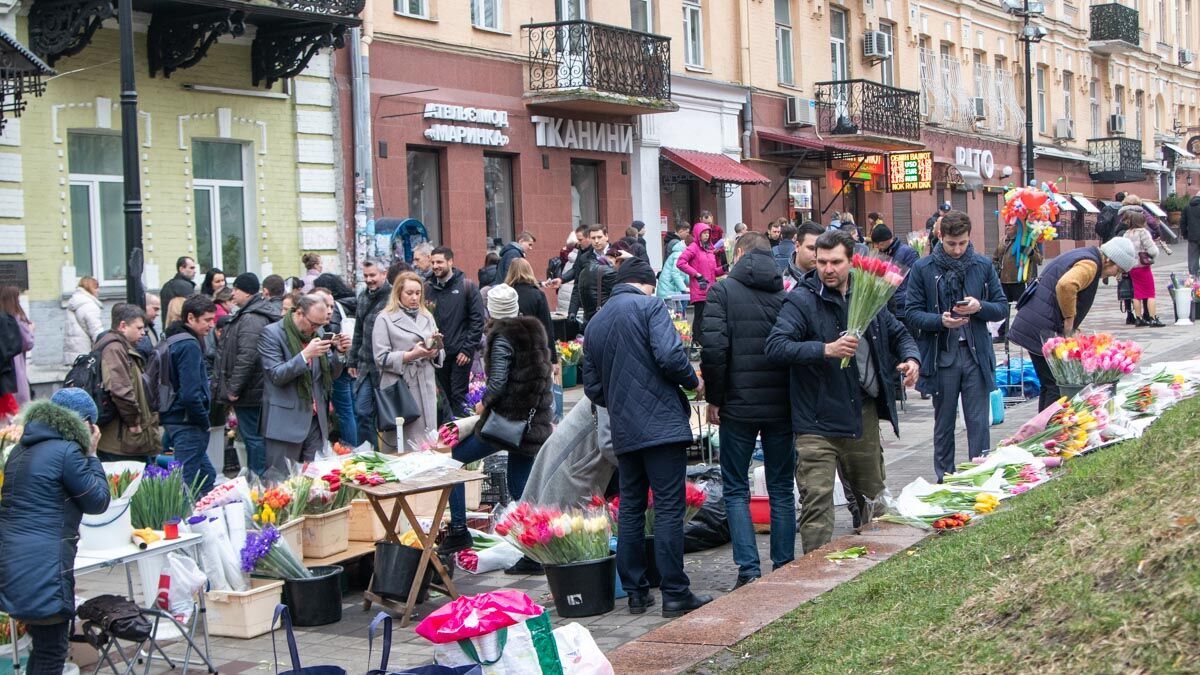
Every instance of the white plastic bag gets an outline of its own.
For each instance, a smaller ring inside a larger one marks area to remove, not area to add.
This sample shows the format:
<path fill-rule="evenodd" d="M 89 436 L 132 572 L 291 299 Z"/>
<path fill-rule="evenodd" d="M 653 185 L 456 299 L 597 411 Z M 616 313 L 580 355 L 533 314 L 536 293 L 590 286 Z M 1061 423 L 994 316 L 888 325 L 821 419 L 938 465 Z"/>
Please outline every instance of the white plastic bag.
<path fill-rule="evenodd" d="M 553 630 L 553 634 L 562 666 L 563 675 L 613 675 L 614 669 L 596 643 L 588 630 L 580 624 L 573 622 Z"/>
<path fill-rule="evenodd" d="M 544 672 L 543 663 L 552 671 L 560 664 L 560 655 L 548 653 L 556 650 L 556 645 L 548 645 L 548 640 L 535 642 L 532 630 L 539 630 L 541 635 L 548 637 L 552 636 L 548 616 L 544 613 L 501 630 L 466 640 L 434 645 L 434 659 L 436 664 L 447 666 L 480 665 L 483 675 L 534 675 Z M 503 632 L 505 639 L 501 645 L 500 637 Z M 547 650 L 539 652 L 539 645 Z"/>
<path fill-rule="evenodd" d="M 194 607 L 194 599 L 206 583 L 207 578 L 192 559 L 175 553 L 167 553 L 166 562 L 160 574 L 155 606 L 171 613 L 178 621 L 186 623 Z"/>
<path fill-rule="evenodd" d="M 455 554 L 456 565 L 461 569 L 470 573 L 479 574 L 509 568 L 522 558 L 522 554 L 519 549 L 500 537 L 475 530 L 469 530 L 476 545 L 485 542 L 493 543 L 490 547 L 478 550 L 470 549 Z M 475 558 L 473 570 L 471 564 L 469 558 L 472 554 Z M 462 554 L 469 554 L 465 558 Z"/>

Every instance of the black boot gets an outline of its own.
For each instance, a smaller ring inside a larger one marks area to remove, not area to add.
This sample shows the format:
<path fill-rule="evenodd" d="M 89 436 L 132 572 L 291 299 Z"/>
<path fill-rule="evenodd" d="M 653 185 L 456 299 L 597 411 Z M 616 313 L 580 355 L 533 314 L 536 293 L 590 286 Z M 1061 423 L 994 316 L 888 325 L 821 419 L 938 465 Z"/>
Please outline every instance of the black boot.
<path fill-rule="evenodd" d="M 630 614 L 638 615 L 643 614 L 656 603 L 656 597 L 651 593 L 644 594 L 635 592 L 628 595 L 628 606 Z"/>
<path fill-rule="evenodd" d="M 447 532 L 442 542 L 437 548 L 439 553 L 450 554 L 473 547 L 473 538 L 466 527 L 459 528 L 451 527 Z"/>
<path fill-rule="evenodd" d="M 536 561 L 524 555 L 519 561 L 504 571 L 506 575 L 541 575 L 545 574 L 543 566 Z"/>
<path fill-rule="evenodd" d="M 1137 325 L 1137 320 L 1132 311 L 1128 311 L 1125 323 L 1128 325 Z"/>
<path fill-rule="evenodd" d="M 699 608 L 712 601 L 712 597 L 708 595 L 698 596 L 689 592 L 689 597 L 683 600 L 675 601 L 664 599 L 662 607 L 662 616 L 665 618 L 676 618 Z"/>
<path fill-rule="evenodd" d="M 1153 316 L 1147 323 L 1148 326 L 1153 327 L 1164 327 L 1165 325 L 1157 316 Z"/>

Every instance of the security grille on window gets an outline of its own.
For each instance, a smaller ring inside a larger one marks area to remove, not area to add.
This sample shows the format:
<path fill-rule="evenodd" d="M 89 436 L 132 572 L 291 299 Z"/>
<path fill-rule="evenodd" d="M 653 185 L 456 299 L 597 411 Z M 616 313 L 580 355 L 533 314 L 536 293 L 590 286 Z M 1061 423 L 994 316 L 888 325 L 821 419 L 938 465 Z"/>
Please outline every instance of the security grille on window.
<path fill-rule="evenodd" d="M 202 272 L 215 267 L 232 277 L 248 270 L 247 253 L 247 219 L 243 165 L 245 148 L 242 144 L 227 142 L 193 141 L 193 169 L 194 175 L 193 194 L 195 206 L 194 219 L 196 230 L 196 262 Z"/>
<path fill-rule="evenodd" d="M 685 64 L 689 66 L 698 67 L 704 67 L 703 30 L 703 22 L 701 0 L 684 0 L 683 5 L 684 50 Z"/>
<path fill-rule="evenodd" d="M 776 38 L 776 50 L 778 79 L 781 84 L 792 85 L 794 81 L 792 33 L 790 14 L 790 0 L 775 0 Z"/>
<path fill-rule="evenodd" d="M 68 153 L 70 205 L 73 261 L 77 276 L 92 276 L 101 281 L 118 281 L 126 278 L 121 141 L 120 135 L 69 132 L 68 137 Z"/>
<path fill-rule="evenodd" d="M 501 25 L 500 20 L 502 5 L 502 0 L 471 0 L 471 14 L 472 24 L 476 27 L 493 30 L 501 30 Z"/>

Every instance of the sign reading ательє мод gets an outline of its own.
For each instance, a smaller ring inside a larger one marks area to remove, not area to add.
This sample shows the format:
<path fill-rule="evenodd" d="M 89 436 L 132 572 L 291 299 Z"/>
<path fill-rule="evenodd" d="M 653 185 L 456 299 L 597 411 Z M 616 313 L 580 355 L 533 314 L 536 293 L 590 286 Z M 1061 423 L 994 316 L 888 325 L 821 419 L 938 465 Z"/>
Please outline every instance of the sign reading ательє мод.
<path fill-rule="evenodd" d="M 437 142 L 460 143 L 498 147 L 506 146 L 510 138 L 499 130 L 509 126 L 507 111 L 433 103 L 426 103 L 423 118 L 490 125 L 498 128 L 471 127 L 452 124 L 433 124 L 423 133 L 426 139 Z"/>

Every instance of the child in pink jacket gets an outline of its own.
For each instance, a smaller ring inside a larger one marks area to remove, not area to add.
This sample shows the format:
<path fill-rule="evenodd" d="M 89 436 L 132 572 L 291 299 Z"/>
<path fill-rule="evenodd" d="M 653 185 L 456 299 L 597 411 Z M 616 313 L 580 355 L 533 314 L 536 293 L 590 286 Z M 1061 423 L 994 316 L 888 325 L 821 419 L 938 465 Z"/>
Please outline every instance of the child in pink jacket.
<path fill-rule="evenodd" d="M 711 225 L 704 223 L 696 223 L 693 229 L 693 241 L 679 257 L 675 266 L 689 276 L 689 294 L 694 313 L 693 322 L 693 336 L 699 335 L 705 305 L 709 287 L 714 283 L 720 271 L 713 245 L 710 239 L 712 232 Z"/>

